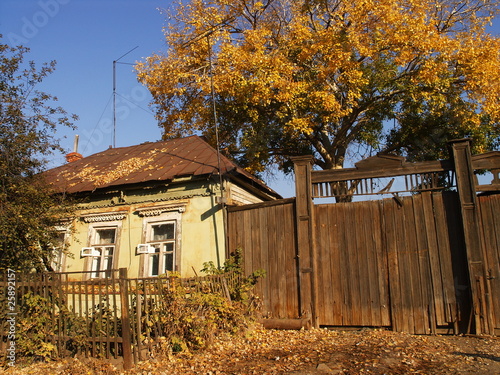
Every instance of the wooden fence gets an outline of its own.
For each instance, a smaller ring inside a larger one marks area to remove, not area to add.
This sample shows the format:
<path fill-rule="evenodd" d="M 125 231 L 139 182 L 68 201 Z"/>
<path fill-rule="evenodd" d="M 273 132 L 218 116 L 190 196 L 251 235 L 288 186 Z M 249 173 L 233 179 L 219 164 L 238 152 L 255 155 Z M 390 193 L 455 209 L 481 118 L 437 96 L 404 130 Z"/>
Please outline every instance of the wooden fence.
<path fill-rule="evenodd" d="M 30 346 L 43 345 L 46 354 L 50 356 L 64 357 L 76 351 L 78 355 L 106 358 L 122 358 L 125 369 L 131 368 L 133 363 L 148 358 L 158 347 L 158 343 L 168 337 L 168 328 L 158 323 L 158 317 L 166 312 L 172 300 L 172 291 L 177 290 L 187 297 L 195 292 L 214 293 L 230 299 L 229 292 L 238 281 L 235 274 L 225 274 L 185 279 L 166 277 L 142 278 L 128 278 L 126 269 L 109 271 L 109 277 L 96 279 L 81 277 L 86 273 L 22 273 L 9 270 L 3 271 L 0 286 L 3 291 L 1 296 L 4 308 L 0 325 L 0 350 L 5 353 L 11 345 L 15 346 L 20 334 L 30 337 Z"/>
<path fill-rule="evenodd" d="M 397 331 L 421 334 L 470 332 L 492 334 L 500 334 L 500 280 L 499 276 L 500 232 L 500 195 L 486 195 L 500 190 L 500 152 L 470 156 L 469 141 L 462 140 L 451 143 L 452 160 L 408 164 L 402 157 L 383 155 L 367 159 L 356 164 L 356 168 L 327 171 L 313 171 L 311 158 L 295 158 L 296 198 L 268 203 L 229 208 L 229 248 L 241 247 L 244 251 L 245 270 L 265 269 L 268 275 L 257 291 L 262 295 L 264 316 L 278 320 L 303 319 L 315 326 L 356 327 L 387 327 Z M 389 194 L 390 198 L 357 202 L 317 204 L 314 199 L 332 196 L 340 200 L 345 196 Z M 489 170 L 495 175 L 491 184 L 478 185 L 474 171 Z"/>

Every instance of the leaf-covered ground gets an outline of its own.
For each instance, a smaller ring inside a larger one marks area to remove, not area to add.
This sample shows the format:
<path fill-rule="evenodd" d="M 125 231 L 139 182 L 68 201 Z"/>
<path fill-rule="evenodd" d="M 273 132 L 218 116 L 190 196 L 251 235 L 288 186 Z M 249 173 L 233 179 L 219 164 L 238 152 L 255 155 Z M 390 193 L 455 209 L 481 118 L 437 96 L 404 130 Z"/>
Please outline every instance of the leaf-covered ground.
<path fill-rule="evenodd" d="M 215 339 L 210 348 L 203 352 L 160 356 L 154 359 L 139 363 L 133 370 L 125 373 L 133 375 L 206 374 L 388 374 L 500 374 L 500 338 L 465 336 L 419 336 L 380 330 L 348 331 L 313 330 L 287 331 L 265 330 L 257 329 L 240 337 L 223 337 Z M 107 361 L 68 359 L 63 361 L 4 370 L 0 374 L 66 374 L 70 375 L 97 374 L 109 374 L 116 375 L 125 374 Z"/>

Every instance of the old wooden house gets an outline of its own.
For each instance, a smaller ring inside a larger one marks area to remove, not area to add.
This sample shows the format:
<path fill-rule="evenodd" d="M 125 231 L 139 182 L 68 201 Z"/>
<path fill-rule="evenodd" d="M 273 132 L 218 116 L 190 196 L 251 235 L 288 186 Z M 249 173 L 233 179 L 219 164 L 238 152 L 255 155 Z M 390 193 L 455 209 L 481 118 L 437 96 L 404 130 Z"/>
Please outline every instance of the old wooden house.
<path fill-rule="evenodd" d="M 109 149 L 87 157 L 74 153 L 67 155 L 68 163 L 44 173 L 47 179 L 59 192 L 72 195 L 79 203 L 73 222 L 61 226 L 61 240 L 64 240 L 68 255 L 59 257 L 56 266 L 57 271 L 74 272 L 84 271 L 87 278 L 103 278 L 110 269 L 128 268 L 130 277 L 156 276 L 175 271 L 183 277 L 191 276 L 201 269 L 204 262 L 211 261 L 220 266 L 226 257 L 225 205 L 239 205 L 262 202 L 276 199 L 281 197 L 261 181 L 221 155 L 200 137 L 192 136 L 185 138 Z"/>

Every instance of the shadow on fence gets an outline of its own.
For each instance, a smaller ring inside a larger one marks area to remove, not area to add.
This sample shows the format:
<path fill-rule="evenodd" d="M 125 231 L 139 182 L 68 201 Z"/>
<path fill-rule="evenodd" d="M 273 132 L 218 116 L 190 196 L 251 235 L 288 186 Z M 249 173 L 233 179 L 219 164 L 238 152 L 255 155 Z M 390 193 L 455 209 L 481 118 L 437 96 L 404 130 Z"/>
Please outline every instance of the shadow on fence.
<path fill-rule="evenodd" d="M 231 273 L 184 279 L 174 277 L 128 278 L 126 269 L 110 270 L 106 278 L 90 279 L 90 273 L 81 272 L 63 273 L 24 273 L 8 270 L 2 273 L 0 284 L 3 292 L 0 296 L 1 335 L 0 350 L 6 354 L 6 363 L 15 361 L 17 357 L 29 357 L 33 359 L 54 359 L 77 355 L 110 359 L 122 357 L 125 369 L 130 368 L 132 364 L 153 355 L 174 330 L 168 323 L 175 323 L 175 317 L 160 318 L 171 313 L 177 296 L 189 297 L 197 293 L 216 295 L 227 300 L 239 279 L 239 275 Z"/>

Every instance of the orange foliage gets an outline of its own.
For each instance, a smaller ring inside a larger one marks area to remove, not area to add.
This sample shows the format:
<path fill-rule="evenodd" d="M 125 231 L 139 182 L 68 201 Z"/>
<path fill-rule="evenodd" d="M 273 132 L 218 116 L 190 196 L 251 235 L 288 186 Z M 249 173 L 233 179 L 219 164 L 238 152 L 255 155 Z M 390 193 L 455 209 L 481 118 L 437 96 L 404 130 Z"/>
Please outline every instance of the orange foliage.
<path fill-rule="evenodd" d="M 500 39 L 487 33 L 486 28 L 499 10 L 495 0 L 296 0 L 192 0 L 177 7 L 165 32 L 168 49 L 166 55 L 156 54 L 137 64 L 138 79 L 149 87 L 166 138 L 200 132 L 213 139 L 212 84 L 220 123 L 222 144 L 230 152 L 243 152 L 242 162 L 254 170 L 260 170 L 271 161 L 284 162 L 280 157 L 310 150 L 316 157 L 316 164 L 325 169 L 343 165 L 347 148 L 353 144 L 362 144 L 381 150 L 389 148 L 402 152 L 411 145 L 412 137 L 429 132 L 414 117 L 423 116 L 428 127 L 431 119 L 447 123 L 439 125 L 444 137 L 461 136 L 473 137 L 479 150 L 491 148 L 497 139 L 497 125 L 500 118 Z M 383 137 L 384 122 L 389 119 L 397 121 L 398 136 Z"/>

